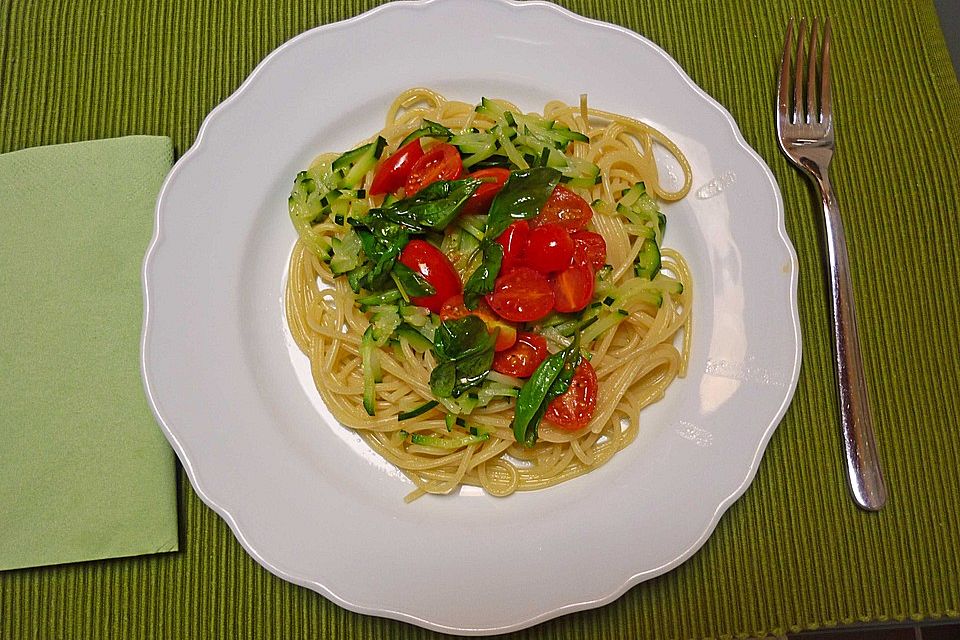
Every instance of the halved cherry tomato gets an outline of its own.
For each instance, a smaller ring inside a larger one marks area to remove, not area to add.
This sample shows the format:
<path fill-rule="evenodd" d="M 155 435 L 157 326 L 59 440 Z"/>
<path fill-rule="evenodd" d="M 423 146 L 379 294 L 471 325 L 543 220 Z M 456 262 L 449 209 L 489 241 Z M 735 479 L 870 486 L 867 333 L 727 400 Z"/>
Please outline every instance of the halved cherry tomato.
<path fill-rule="evenodd" d="M 500 273 L 505 273 L 523 264 L 523 257 L 528 244 L 528 238 L 530 234 L 529 226 L 527 220 L 520 220 L 509 225 L 505 231 L 495 241 L 503 247 L 504 254 L 501 264 Z"/>
<path fill-rule="evenodd" d="M 545 276 L 532 268 L 521 266 L 497 278 L 493 292 L 487 296 L 487 301 L 495 312 L 501 317 L 514 322 L 530 322 L 538 320 L 548 314 L 554 306 L 554 292 L 549 282 Z"/>
<path fill-rule="evenodd" d="M 560 224 L 570 232 L 578 231 L 586 227 L 594 214 L 588 202 L 572 191 L 561 185 L 557 185 L 538 215 L 531 220 L 531 229 L 545 224 L 554 223 Z"/>
<path fill-rule="evenodd" d="M 369 191 L 370 195 L 379 195 L 394 192 L 404 185 L 410 173 L 412 166 L 424 155 L 420 139 L 418 138 L 401 147 L 393 154 L 384 160 L 378 168 L 375 174 Z"/>
<path fill-rule="evenodd" d="M 439 143 L 428 150 L 412 166 L 408 177 L 405 183 L 405 195 L 409 197 L 428 185 L 440 180 L 455 180 L 461 176 L 463 169 L 462 162 L 457 148 L 447 143 Z"/>
<path fill-rule="evenodd" d="M 525 255 L 526 264 L 545 274 L 561 271 L 570 266 L 574 250 L 574 243 L 570 235 L 560 224 L 551 223 L 536 227 L 530 232 L 529 239 Z"/>
<path fill-rule="evenodd" d="M 575 263 L 555 276 L 553 282 L 556 310 L 564 313 L 580 311 L 590 302 L 593 296 L 595 284 L 595 279 L 592 267 L 587 264 Z"/>
<path fill-rule="evenodd" d="M 493 349 L 497 352 L 507 350 L 514 346 L 517 339 L 517 327 L 498 317 L 483 300 L 478 301 L 477 309 L 470 310 L 466 307 L 462 295 L 458 294 L 449 298 L 443 304 L 439 312 L 441 320 L 459 319 L 471 315 L 475 315 L 486 323 L 488 332 L 492 333 L 496 329 L 500 329 Z"/>
<path fill-rule="evenodd" d="M 466 214 L 486 214 L 493 200 L 510 176 L 510 170 L 503 168 L 492 167 L 471 172 L 467 177 L 481 179 L 483 183 L 464 205 L 462 212 Z"/>
<path fill-rule="evenodd" d="M 606 245 L 603 236 L 597 233 L 589 231 L 578 231 L 570 235 L 574 243 L 574 260 L 588 264 L 595 270 L 600 270 L 604 265 L 606 261 Z"/>
<path fill-rule="evenodd" d="M 565 430 L 575 430 L 587 425 L 593 416 L 597 403 L 598 380 L 594 369 L 588 360 L 582 359 L 572 379 L 568 390 L 550 402 L 545 415 L 546 419 L 558 427 Z"/>
<path fill-rule="evenodd" d="M 428 308 L 434 312 L 439 312 L 443 302 L 462 291 L 462 285 L 458 274 L 449 259 L 438 249 L 426 241 L 416 239 L 410 241 L 404 248 L 399 257 L 400 262 L 419 274 L 435 289 L 435 294 L 428 296 L 411 297 L 411 303 Z"/>
<path fill-rule="evenodd" d="M 492 366 L 494 370 L 507 375 L 524 378 L 531 376 L 536 370 L 540 364 L 548 355 L 546 338 L 538 334 L 527 332 L 520 332 L 517 336 L 517 341 L 511 348 L 496 354 Z"/>

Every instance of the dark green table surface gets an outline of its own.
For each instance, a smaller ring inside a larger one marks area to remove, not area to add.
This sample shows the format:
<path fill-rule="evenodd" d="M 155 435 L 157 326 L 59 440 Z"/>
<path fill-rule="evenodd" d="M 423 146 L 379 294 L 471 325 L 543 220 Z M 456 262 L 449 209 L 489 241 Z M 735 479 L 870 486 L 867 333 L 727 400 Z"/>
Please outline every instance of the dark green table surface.
<path fill-rule="evenodd" d="M 681 567 L 636 587 L 607 607 L 566 616 L 515 635 L 532 638 L 689 638 L 748 636 L 865 622 L 937 619 L 960 616 L 960 424 L 960 259 L 960 92 L 931 0 L 840 0 L 780 2 L 726 0 L 569 1 L 562 3 L 576 12 L 627 26 L 663 46 L 702 87 L 730 110 L 747 140 L 770 165 L 784 194 L 787 228 L 799 254 L 804 363 L 795 399 L 769 446 L 753 486 L 726 514 L 704 548 Z M 258 2 L 137 0 L 102 2 L 4 0 L 0 5 L 0 152 L 37 145 L 137 134 L 169 135 L 181 155 L 189 147 L 205 114 L 234 90 L 263 56 L 287 39 L 309 28 L 355 15 L 377 3 L 345 0 Z M 285 583 L 262 569 L 244 553 L 222 520 L 202 504 L 180 472 L 181 550 L 176 553 L 0 573 L 0 638 L 287 638 L 434 637 L 422 628 L 347 612 L 311 591 Z M 815 196 L 776 149 L 771 96 L 787 17 L 819 14 L 834 20 L 839 151 L 832 171 L 845 216 L 878 440 L 891 492 L 888 508 L 874 515 L 856 509 L 844 484 Z M 0 247 L 15 240 L 0 234 Z"/>

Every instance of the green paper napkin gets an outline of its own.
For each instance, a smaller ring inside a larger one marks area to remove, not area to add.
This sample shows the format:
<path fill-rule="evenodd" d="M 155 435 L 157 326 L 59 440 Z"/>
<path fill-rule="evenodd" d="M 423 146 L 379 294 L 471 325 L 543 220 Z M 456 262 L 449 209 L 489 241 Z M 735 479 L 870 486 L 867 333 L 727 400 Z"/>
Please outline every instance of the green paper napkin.
<path fill-rule="evenodd" d="M 139 370 L 139 340 L 142 317 L 140 266 L 150 237 L 157 194 L 173 158 L 169 138 L 138 136 L 35 148 L 0 155 L 0 421 L 0 569 L 6 569 L 176 550 L 178 545 L 174 456 L 147 407 Z"/>

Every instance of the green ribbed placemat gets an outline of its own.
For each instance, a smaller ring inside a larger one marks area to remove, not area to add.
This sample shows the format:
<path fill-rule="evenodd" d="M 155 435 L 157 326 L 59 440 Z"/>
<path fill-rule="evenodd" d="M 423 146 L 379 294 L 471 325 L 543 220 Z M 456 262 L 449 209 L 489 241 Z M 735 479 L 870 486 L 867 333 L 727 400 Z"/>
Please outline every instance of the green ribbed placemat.
<path fill-rule="evenodd" d="M 564 2 L 579 13 L 625 25 L 663 46 L 697 82 L 732 112 L 748 141 L 770 163 L 783 191 L 789 232 L 800 256 L 804 363 L 795 400 L 767 450 L 754 485 L 727 513 L 704 548 L 680 568 L 636 587 L 608 607 L 562 617 L 516 635 L 525 638 L 701 638 L 777 633 L 846 623 L 960 616 L 960 444 L 957 437 L 960 418 L 960 297 L 958 293 L 960 232 L 960 93 L 931 1 L 853 0 L 775 2 L 653 0 L 637 3 Z M 147 0 L 123 3 L 9 0 L 0 5 L 0 152 L 36 145 L 133 134 L 168 135 L 180 153 L 187 149 L 206 113 L 234 90 L 262 57 L 285 40 L 312 26 L 349 17 L 377 3 L 344 1 L 220 2 Z M 0 638 L 276 638 L 435 637 L 416 626 L 348 613 L 316 594 L 274 578 L 245 554 L 224 523 L 196 497 L 181 473 L 182 549 L 176 554 L 0 573 Z M 847 496 L 843 475 L 815 200 L 806 183 L 776 150 L 771 95 L 787 16 L 816 14 L 834 18 L 839 150 L 833 173 L 848 231 L 870 390 L 891 495 L 888 507 L 878 515 L 858 511 Z M 870 115 L 881 108 L 890 115 L 886 123 Z M 0 247 L 16 239 L 0 235 Z"/>

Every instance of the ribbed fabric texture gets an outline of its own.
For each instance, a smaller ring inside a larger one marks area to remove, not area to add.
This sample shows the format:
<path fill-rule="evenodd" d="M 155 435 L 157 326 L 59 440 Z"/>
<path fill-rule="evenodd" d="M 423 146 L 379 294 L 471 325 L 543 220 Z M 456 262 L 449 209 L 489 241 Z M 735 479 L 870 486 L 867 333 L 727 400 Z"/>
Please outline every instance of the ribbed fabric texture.
<path fill-rule="evenodd" d="M 960 616 L 960 373 L 960 258 L 960 92 L 930 0 L 839 0 L 780 2 L 721 0 L 618 2 L 572 0 L 562 3 L 578 13 L 627 26 L 660 44 L 707 91 L 731 111 L 749 142 L 770 165 L 784 194 L 787 229 L 799 253 L 804 362 L 795 400 L 772 440 L 751 489 L 727 513 L 703 549 L 681 567 L 636 587 L 609 606 L 560 618 L 515 635 L 522 638 L 672 638 L 741 637 L 856 623 Z M 188 0 L 143 0 L 124 3 L 8 0 L 0 5 L 0 152 L 36 145 L 135 134 L 170 135 L 179 154 L 189 147 L 205 114 L 234 90 L 264 55 L 289 38 L 315 25 L 350 17 L 377 3 L 348 0 L 231 2 Z M 0 578 L 0 638 L 430 638 L 438 635 L 409 625 L 347 612 L 316 594 L 272 577 L 245 554 L 224 523 L 195 496 L 181 472 L 181 549 L 179 553 L 1 573 Z M 865 357 L 879 444 L 891 493 L 888 507 L 877 515 L 859 511 L 848 497 L 843 471 L 819 227 L 819 205 L 808 185 L 779 152 L 774 138 L 773 93 L 784 29 L 789 15 L 830 15 L 834 25 L 838 153 L 832 171 L 848 234 Z"/>

